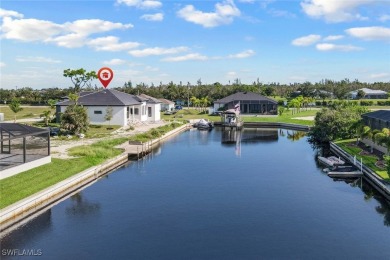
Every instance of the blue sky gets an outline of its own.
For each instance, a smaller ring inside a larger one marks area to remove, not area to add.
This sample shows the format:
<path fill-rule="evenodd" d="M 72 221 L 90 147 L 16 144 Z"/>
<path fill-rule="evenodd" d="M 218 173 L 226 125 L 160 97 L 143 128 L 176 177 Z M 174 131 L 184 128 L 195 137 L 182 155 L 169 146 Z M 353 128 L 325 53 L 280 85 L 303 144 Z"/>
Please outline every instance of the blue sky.
<path fill-rule="evenodd" d="M 30 87 L 34 88 L 65 87 L 71 86 L 70 80 L 62 76 L 62 70 L 82 68 L 98 71 L 101 67 L 108 66 L 115 72 L 110 87 L 122 86 L 129 79 L 135 84 L 142 82 L 149 84 L 167 83 L 171 81 L 195 84 L 199 78 L 204 83 L 220 82 L 225 84 L 238 78 L 243 83 L 251 83 L 258 79 L 264 83 L 274 82 L 289 83 L 309 81 L 316 82 L 325 79 L 340 80 L 346 78 L 369 82 L 390 82 L 390 1 L 362 0 L 294 0 L 287 1 L 269 0 L 172 1 L 142 0 L 57 1 L 33 1 L 3 0 L 0 9 L 1 60 L 1 88 Z M 100 82 L 95 81 L 96 86 L 101 86 Z"/>

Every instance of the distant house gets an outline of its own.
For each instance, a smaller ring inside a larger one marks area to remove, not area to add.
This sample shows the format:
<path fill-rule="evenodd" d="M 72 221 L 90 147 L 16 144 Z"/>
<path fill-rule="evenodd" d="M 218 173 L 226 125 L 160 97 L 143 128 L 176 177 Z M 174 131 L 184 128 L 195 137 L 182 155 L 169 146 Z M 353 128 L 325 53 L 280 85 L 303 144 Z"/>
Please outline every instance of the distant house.
<path fill-rule="evenodd" d="M 349 92 L 348 95 L 350 98 L 355 99 L 358 97 L 358 91 L 361 90 L 363 91 L 365 95 L 364 96 L 365 99 L 386 99 L 388 98 L 388 94 L 386 91 L 378 90 L 374 90 L 367 88 L 363 88 L 361 89 Z"/>
<path fill-rule="evenodd" d="M 148 96 L 146 97 L 132 95 L 112 89 L 105 89 L 103 90 L 83 95 L 81 94 L 78 100 L 78 104 L 80 104 L 87 108 L 89 120 L 91 124 L 108 125 L 108 124 L 115 125 L 125 126 L 130 123 L 139 121 L 144 122 L 148 121 L 155 122 L 160 120 L 160 112 L 161 108 L 158 100 Z M 57 103 L 56 108 L 57 122 L 60 122 L 60 116 L 65 110 L 68 105 L 72 104 L 71 100 L 66 100 Z M 112 119 L 109 121 L 105 120 L 108 107 L 112 108 Z"/>
<path fill-rule="evenodd" d="M 226 97 L 219 100 L 214 101 L 214 111 L 218 111 L 221 107 L 225 110 L 230 109 L 234 109 L 237 104 L 239 104 L 241 114 L 266 114 L 277 115 L 277 101 L 274 100 L 256 93 L 250 92 L 239 92 Z"/>
<path fill-rule="evenodd" d="M 316 98 L 323 98 L 321 97 L 330 98 L 334 98 L 334 94 L 331 92 L 323 90 L 318 89 L 314 89 L 316 90 L 313 90 L 313 96 Z"/>
<path fill-rule="evenodd" d="M 177 105 L 184 106 L 186 103 L 186 101 L 179 99 L 177 100 L 175 100 L 175 104 Z"/>
<path fill-rule="evenodd" d="M 161 102 L 161 111 L 169 111 L 173 110 L 175 106 L 175 102 L 165 99 L 161 98 L 159 99 Z"/>
<path fill-rule="evenodd" d="M 384 128 L 390 128 L 390 111 L 388 110 L 377 110 L 379 111 L 375 111 L 367 113 L 362 115 L 362 119 L 363 119 L 365 125 L 369 126 L 372 129 L 376 129 L 380 130 Z"/>

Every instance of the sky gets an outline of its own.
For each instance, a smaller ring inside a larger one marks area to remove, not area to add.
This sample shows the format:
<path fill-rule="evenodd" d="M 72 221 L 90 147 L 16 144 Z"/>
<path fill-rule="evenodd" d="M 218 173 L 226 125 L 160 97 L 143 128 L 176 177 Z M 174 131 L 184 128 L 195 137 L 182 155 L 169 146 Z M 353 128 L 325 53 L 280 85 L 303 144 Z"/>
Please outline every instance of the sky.
<path fill-rule="evenodd" d="M 341 80 L 346 78 L 366 82 L 390 82 L 390 0 L 261 0 L 176 1 L 172 0 L 102 0 L 34 1 L 2 0 L 0 7 L 0 38 L 1 42 L 0 71 L 1 88 L 12 89 L 19 87 L 30 87 L 37 89 L 56 87 L 65 88 L 72 86 L 70 79 L 63 77 L 63 70 L 83 68 L 89 71 L 97 71 L 103 67 L 111 68 L 115 76 L 108 87 L 119 87 L 130 81 L 134 84 L 142 83 L 158 85 L 170 82 L 196 84 L 199 79 L 206 84 L 218 83 L 227 84 L 239 78 L 242 83 L 249 84 L 258 80 L 263 83 L 278 82 L 284 84 L 309 81 L 317 82 L 323 79 Z M 103 86 L 96 79 L 92 85 Z"/>

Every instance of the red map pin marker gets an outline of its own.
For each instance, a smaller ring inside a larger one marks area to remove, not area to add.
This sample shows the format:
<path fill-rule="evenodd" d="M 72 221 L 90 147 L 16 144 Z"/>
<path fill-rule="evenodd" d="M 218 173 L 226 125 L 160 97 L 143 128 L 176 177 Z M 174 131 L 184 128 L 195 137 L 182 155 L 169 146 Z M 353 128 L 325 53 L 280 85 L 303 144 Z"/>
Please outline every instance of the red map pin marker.
<path fill-rule="evenodd" d="M 114 75 L 112 70 L 111 69 L 107 67 L 104 67 L 99 70 L 97 75 L 98 77 L 98 78 L 104 87 L 104 88 L 108 88 L 107 87 L 113 78 Z"/>

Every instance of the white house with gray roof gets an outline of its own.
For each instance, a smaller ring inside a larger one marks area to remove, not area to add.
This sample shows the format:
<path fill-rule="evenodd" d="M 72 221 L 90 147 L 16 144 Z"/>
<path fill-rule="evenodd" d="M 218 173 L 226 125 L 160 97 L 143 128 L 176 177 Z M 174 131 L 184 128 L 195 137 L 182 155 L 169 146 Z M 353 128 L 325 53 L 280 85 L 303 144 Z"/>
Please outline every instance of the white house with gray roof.
<path fill-rule="evenodd" d="M 79 96 L 78 104 L 83 105 L 87 110 L 88 116 L 91 124 L 104 125 L 109 125 L 107 124 L 125 126 L 132 123 L 139 122 L 155 122 L 160 121 L 160 103 L 158 100 L 148 96 L 146 97 L 132 95 L 112 89 L 105 89 L 100 91 Z M 69 100 L 65 100 L 57 103 L 56 113 L 57 117 L 57 122 L 60 122 L 60 117 L 61 113 L 65 112 L 67 106 L 73 103 Z M 109 122 L 105 118 L 110 107 L 112 110 L 112 118 Z"/>
<path fill-rule="evenodd" d="M 349 92 L 348 95 L 350 98 L 355 99 L 358 97 L 358 91 L 361 90 L 364 92 L 364 98 L 367 99 L 386 99 L 388 98 L 388 94 L 386 91 L 369 89 L 370 88 L 363 88 L 353 91 Z"/>

